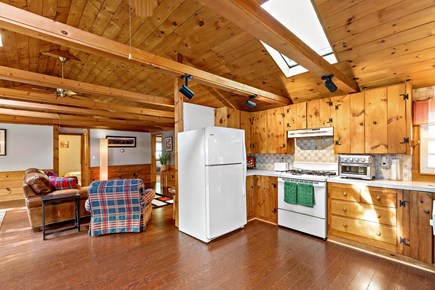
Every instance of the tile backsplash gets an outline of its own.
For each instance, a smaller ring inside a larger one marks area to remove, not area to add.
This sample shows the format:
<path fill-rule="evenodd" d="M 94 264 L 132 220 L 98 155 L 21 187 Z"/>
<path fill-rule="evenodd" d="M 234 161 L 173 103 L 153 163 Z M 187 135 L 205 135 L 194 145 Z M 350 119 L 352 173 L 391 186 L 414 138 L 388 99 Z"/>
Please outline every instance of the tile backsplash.
<path fill-rule="evenodd" d="M 334 141 L 332 137 L 325 138 L 312 138 L 296 139 L 295 154 L 254 154 L 256 161 L 256 168 L 263 170 L 273 170 L 273 164 L 276 162 L 286 162 L 292 165 L 294 161 L 305 162 L 324 162 L 331 163 L 338 162 L 338 155 L 334 155 Z M 401 179 L 407 181 L 412 180 L 412 155 L 396 154 L 388 154 L 386 155 L 375 155 L 375 175 L 377 179 L 389 179 L 391 176 L 391 162 L 393 158 L 400 160 L 401 170 Z M 387 166 L 383 167 L 382 164 L 382 157 L 385 157 Z"/>

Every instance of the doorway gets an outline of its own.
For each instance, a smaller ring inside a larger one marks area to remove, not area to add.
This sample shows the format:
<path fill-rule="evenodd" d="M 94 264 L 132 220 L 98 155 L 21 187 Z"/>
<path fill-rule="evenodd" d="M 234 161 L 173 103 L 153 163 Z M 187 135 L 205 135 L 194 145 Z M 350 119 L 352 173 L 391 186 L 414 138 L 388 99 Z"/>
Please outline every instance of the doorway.
<path fill-rule="evenodd" d="M 80 185 L 82 185 L 82 136 L 75 134 L 59 134 L 59 170 L 58 175 L 68 177 L 72 176 L 76 176 Z"/>
<path fill-rule="evenodd" d="M 155 151 L 154 156 L 155 154 L 156 178 L 156 184 L 155 189 L 156 193 L 161 193 L 161 168 L 160 157 L 162 153 L 162 136 L 161 134 L 157 134 L 156 136 L 155 134 Z"/>

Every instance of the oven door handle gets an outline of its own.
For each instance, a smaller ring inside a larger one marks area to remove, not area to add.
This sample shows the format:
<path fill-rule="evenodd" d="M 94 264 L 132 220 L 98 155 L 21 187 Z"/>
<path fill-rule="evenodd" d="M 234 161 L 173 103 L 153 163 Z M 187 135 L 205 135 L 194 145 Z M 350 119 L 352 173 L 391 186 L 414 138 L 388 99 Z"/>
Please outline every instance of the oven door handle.
<path fill-rule="evenodd" d="M 311 184 L 315 187 L 326 187 L 326 182 L 319 182 L 313 181 Z M 278 178 L 278 182 L 284 183 L 284 181 L 288 180 L 284 178 Z M 296 184 L 298 181 L 295 180 Z"/>

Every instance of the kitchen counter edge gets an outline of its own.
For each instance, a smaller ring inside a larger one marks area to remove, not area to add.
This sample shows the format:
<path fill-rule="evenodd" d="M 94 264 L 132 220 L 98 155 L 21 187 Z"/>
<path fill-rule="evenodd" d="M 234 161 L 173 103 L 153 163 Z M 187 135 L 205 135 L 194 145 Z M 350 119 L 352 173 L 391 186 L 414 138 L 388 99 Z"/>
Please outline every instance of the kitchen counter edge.
<path fill-rule="evenodd" d="M 327 178 L 327 182 L 335 183 L 352 184 L 360 184 L 370 186 L 378 187 L 399 189 L 406 190 L 421 191 L 426 192 L 435 193 L 435 183 L 418 181 L 399 181 L 380 179 L 371 180 L 349 179 L 336 176 L 336 177 Z M 247 176 L 253 176 L 257 175 L 261 176 L 282 177 L 286 177 L 283 173 L 267 170 L 251 169 L 247 169 Z"/>

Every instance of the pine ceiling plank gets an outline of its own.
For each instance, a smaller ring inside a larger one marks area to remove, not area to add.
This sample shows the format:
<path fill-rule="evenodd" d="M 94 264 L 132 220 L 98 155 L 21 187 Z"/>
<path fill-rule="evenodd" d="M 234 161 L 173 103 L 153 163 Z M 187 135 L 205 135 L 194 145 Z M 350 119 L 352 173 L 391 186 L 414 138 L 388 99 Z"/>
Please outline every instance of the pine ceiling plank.
<path fill-rule="evenodd" d="M 30 37 L 28 39 L 28 44 L 29 64 L 29 70 L 33 72 L 38 72 L 39 62 L 40 56 L 41 40 Z"/>
<path fill-rule="evenodd" d="M 160 97 L 131 92 L 123 90 L 115 89 L 77 81 L 66 79 L 62 79 L 50 76 L 4 67 L 0 67 L 0 78 L 8 80 L 21 82 L 36 85 L 54 88 L 61 87 L 65 89 L 68 89 L 83 93 L 106 95 L 120 98 L 127 99 L 146 104 L 156 105 L 169 110 L 173 107 L 173 101 L 169 99 Z"/>
<path fill-rule="evenodd" d="M 7 66 L 15 68 L 19 68 L 19 61 L 17 52 L 16 39 L 16 35 L 14 32 L 3 29 L 2 31 L 3 47 L 3 48 L 7 62 Z"/>
<path fill-rule="evenodd" d="M 111 20 L 114 14 L 122 1 L 123 0 L 112 0 L 108 1 L 105 1 L 102 7 L 96 17 L 96 19 L 92 26 L 91 30 L 89 31 L 93 33 L 101 36 L 105 31 Z"/>
<path fill-rule="evenodd" d="M 62 45 L 67 45 L 70 47 L 99 55 L 126 61 L 126 45 L 112 41 L 60 23 L 49 21 L 41 16 L 35 15 L 8 5 L 0 3 L 0 26 L 11 30 L 15 30 L 33 37 L 41 38 Z M 193 76 L 195 81 L 204 84 L 230 91 L 236 91 L 241 94 L 255 94 L 269 102 L 287 104 L 291 101 L 284 97 L 274 94 L 243 84 L 197 69 L 184 65 L 175 62 L 137 49 L 132 49 L 132 61 L 143 64 L 169 75 L 180 75 L 187 73 Z M 37 27 L 33 26 L 33 23 L 38 23 Z"/>
<path fill-rule="evenodd" d="M 78 27 L 79 29 L 87 31 L 90 31 L 91 28 L 96 19 L 96 17 L 98 13 L 101 6 L 101 2 L 92 1 L 88 1 L 82 14 L 80 20 Z"/>
<path fill-rule="evenodd" d="M 66 23 L 66 24 L 77 28 L 80 22 L 81 16 L 86 6 L 87 0 L 72 0 L 71 4 L 70 9 Z"/>
<path fill-rule="evenodd" d="M 416 19 L 420 17 L 420 14 L 428 20 L 428 22 L 433 21 L 435 18 L 427 18 L 427 9 L 434 5 L 432 0 L 422 0 L 418 1 L 412 0 L 406 0 L 393 5 L 361 18 L 357 18 L 347 22 L 344 22 L 342 26 L 327 31 L 327 32 L 332 42 L 338 42 L 341 40 L 345 41 L 350 36 L 359 34 L 371 29 L 375 29 L 382 24 L 389 23 L 392 32 L 397 32 L 395 22 L 400 21 L 405 17 L 412 15 L 409 19 L 416 26 L 420 25 L 421 19 L 418 24 L 410 19 Z"/>
<path fill-rule="evenodd" d="M 28 0 L 27 1 L 27 10 L 30 12 L 35 13 L 41 15 L 42 15 L 43 11 L 43 1 L 39 0 L 40 1 Z"/>
<path fill-rule="evenodd" d="M 322 0 L 314 0 L 315 8 L 316 6 L 317 11 L 321 11 L 323 16 L 328 17 L 332 17 L 332 16 L 337 14 L 342 11 L 350 8 L 360 3 L 366 1 L 364 0 L 340 1 L 334 0 L 322 1 L 324 0 Z"/>
<path fill-rule="evenodd" d="M 45 17 L 52 18 L 52 19 L 56 16 L 57 10 L 57 0 L 42 0 L 43 2 L 43 14 L 41 14 Z"/>
<path fill-rule="evenodd" d="M 330 64 L 298 38 L 258 5 L 255 1 L 251 0 L 217 1 L 211 0 L 202 0 L 202 2 L 212 9 L 219 13 L 257 38 L 267 43 L 271 46 L 287 56 L 320 77 L 324 75 L 333 74 L 336 85 L 348 93 L 353 92 L 358 92 L 359 88 L 357 83 L 334 66 Z"/>

